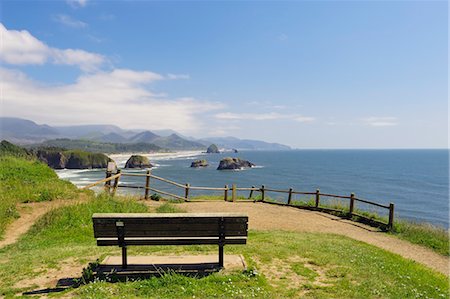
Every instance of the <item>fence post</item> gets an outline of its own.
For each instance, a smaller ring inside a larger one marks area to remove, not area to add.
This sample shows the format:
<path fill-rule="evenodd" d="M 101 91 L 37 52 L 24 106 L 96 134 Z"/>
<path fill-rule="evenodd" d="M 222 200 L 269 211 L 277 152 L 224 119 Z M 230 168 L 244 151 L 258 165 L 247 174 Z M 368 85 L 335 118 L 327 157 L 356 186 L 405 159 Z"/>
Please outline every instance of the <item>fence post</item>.
<path fill-rule="evenodd" d="M 353 193 L 351 193 L 350 198 L 349 214 L 350 219 L 351 218 L 353 214 L 354 208 L 355 194 Z"/>
<path fill-rule="evenodd" d="M 185 199 L 187 200 L 189 195 L 189 191 L 190 185 L 191 184 L 187 183 L 185 185 Z"/>
<path fill-rule="evenodd" d="M 146 177 L 145 194 L 145 199 L 148 199 L 150 184 L 150 170 L 147 170 Z"/>
<path fill-rule="evenodd" d="M 320 190 L 318 189 L 316 189 L 315 203 L 315 207 L 317 208 L 319 207 L 320 197 Z"/>
<path fill-rule="evenodd" d="M 264 202 L 265 198 L 265 187 L 263 184 L 261 187 L 261 201 Z"/>
<path fill-rule="evenodd" d="M 106 192 L 110 193 L 110 189 L 111 183 L 109 179 L 107 182 L 106 180 L 104 187 Z M 107 170 L 106 173 L 106 177 L 105 177 L 106 179 L 110 177 L 111 177 L 112 173 L 111 171 Z"/>
<path fill-rule="evenodd" d="M 389 208 L 389 217 L 388 228 L 390 231 L 393 227 L 394 217 L 394 204 L 392 203 L 390 203 Z"/>
<path fill-rule="evenodd" d="M 292 194 L 293 189 L 291 188 L 290 187 L 288 196 L 288 200 L 287 204 L 290 205 L 291 204 Z"/>
<path fill-rule="evenodd" d="M 253 190 L 254 192 L 253 188 L 255 188 L 255 186 L 251 186 L 252 190 L 251 188 L 250 193 L 248 199 L 251 199 L 253 195 Z"/>
<path fill-rule="evenodd" d="M 117 189 L 118 187 L 120 176 L 118 176 L 114 179 L 113 192 L 112 190 L 112 195 L 114 198 Z M 116 174 L 120 174 L 121 172 L 121 170 L 119 169 Z"/>
<path fill-rule="evenodd" d="M 228 201 L 228 185 L 225 185 L 224 188 L 224 201 Z"/>
<path fill-rule="evenodd" d="M 235 202 L 236 200 L 236 184 L 232 184 L 232 201 Z"/>

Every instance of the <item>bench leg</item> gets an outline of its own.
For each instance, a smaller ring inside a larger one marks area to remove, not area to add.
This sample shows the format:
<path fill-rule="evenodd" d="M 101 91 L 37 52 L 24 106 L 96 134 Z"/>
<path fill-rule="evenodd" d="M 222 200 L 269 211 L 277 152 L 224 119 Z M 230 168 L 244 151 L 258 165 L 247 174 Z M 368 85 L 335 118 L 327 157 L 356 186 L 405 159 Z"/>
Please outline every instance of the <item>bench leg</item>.
<path fill-rule="evenodd" d="M 127 268 L 127 250 L 126 246 L 123 246 L 122 249 L 122 268 L 125 269 Z"/>
<path fill-rule="evenodd" d="M 224 247 L 223 245 L 219 245 L 219 267 L 222 268 L 224 267 Z"/>

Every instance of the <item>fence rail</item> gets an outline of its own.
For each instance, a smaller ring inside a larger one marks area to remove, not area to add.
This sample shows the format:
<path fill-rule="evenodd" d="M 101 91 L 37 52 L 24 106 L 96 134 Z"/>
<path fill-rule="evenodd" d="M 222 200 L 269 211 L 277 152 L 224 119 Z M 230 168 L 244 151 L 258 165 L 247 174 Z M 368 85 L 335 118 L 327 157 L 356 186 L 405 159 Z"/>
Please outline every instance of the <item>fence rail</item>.
<path fill-rule="evenodd" d="M 172 197 L 181 200 L 190 201 L 190 190 L 217 191 L 223 191 L 223 197 L 225 201 L 229 201 L 228 191 L 231 191 L 231 201 L 251 201 L 279 205 L 325 212 L 339 213 L 351 219 L 357 217 L 359 221 L 372 225 L 376 225 L 388 230 L 392 229 L 394 221 L 394 204 L 385 205 L 363 199 L 357 198 L 353 192 L 350 196 L 325 193 L 321 193 L 319 189 L 314 192 L 310 192 L 296 191 L 291 188 L 286 190 L 267 188 L 263 185 L 260 187 L 238 187 L 234 184 L 221 187 L 209 187 L 191 186 L 189 183 L 181 184 L 174 181 L 153 175 L 149 170 L 146 174 L 131 173 L 124 173 L 119 170 L 114 174 L 108 171 L 105 178 L 82 188 L 87 189 L 100 184 L 104 183 L 105 190 L 113 195 L 116 193 L 117 188 L 125 188 L 144 189 L 144 198 L 148 200 L 150 191 Z M 355 212 L 355 202 L 360 202 L 388 210 L 388 223 Z M 184 190 L 184 196 L 182 196 L 151 187 L 150 184 L 152 179 L 160 181 L 174 186 Z M 335 208 L 321 204 L 321 199 L 324 198 L 335 198 L 349 200 L 348 210 Z M 145 177 L 145 185 L 141 186 L 121 184 L 119 185 L 120 176 Z M 287 202 L 285 203 L 274 201 L 266 198 L 266 192 L 270 192 L 287 194 Z M 293 202 L 293 195 L 311 195 L 314 205 L 305 203 Z M 238 199 L 237 194 L 238 191 L 250 191 L 249 195 L 247 199 Z M 259 198 L 253 198 L 254 191 L 260 193 Z M 110 184 L 114 179 L 114 185 Z"/>

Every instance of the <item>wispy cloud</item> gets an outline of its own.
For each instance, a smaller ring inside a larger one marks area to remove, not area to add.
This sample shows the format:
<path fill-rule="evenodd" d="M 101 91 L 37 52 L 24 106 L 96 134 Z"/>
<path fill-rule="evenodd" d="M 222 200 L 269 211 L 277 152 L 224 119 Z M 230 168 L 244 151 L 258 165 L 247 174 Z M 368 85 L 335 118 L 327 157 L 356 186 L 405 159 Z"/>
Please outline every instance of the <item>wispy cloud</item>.
<path fill-rule="evenodd" d="M 374 116 L 370 117 L 364 118 L 361 120 L 367 125 L 377 127 L 394 126 L 398 125 L 398 119 L 395 117 L 379 117 Z"/>
<path fill-rule="evenodd" d="M 278 120 L 285 119 L 292 120 L 298 122 L 311 122 L 316 119 L 313 117 L 304 116 L 296 114 L 283 114 L 274 112 L 266 113 L 242 113 L 222 112 L 224 113 L 219 113 L 214 116 L 218 119 L 225 120 L 252 120 L 257 121 L 274 120 Z"/>
<path fill-rule="evenodd" d="M 199 116 L 211 111 L 222 108 L 223 104 L 184 97 L 171 99 L 160 95 L 154 95 L 150 89 L 152 83 L 159 80 L 164 80 L 164 76 L 153 72 L 145 72 L 122 69 L 81 75 L 75 83 L 55 86 L 48 86 L 43 82 L 35 81 L 28 77 L 22 72 L 15 70 L 0 68 L 0 75 L 2 79 L 3 91 L 2 115 L 22 117 L 45 123 L 58 124 L 78 123 L 83 124 L 105 122 L 111 122 L 126 128 L 144 127 L 156 129 L 170 128 L 186 133 L 202 130 L 205 126 Z"/>
<path fill-rule="evenodd" d="M 84 7 L 87 5 L 88 1 L 89 0 L 66 0 L 66 3 L 73 8 L 77 8 Z"/>
<path fill-rule="evenodd" d="M 73 17 L 63 14 L 58 14 L 53 16 L 53 20 L 59 23 L 69 27 L 76 28 L 85 28 L 89 25 L 88 24 L 79 20 L 73 18 Z"/>
<path fill-rule="evenodd" d="M 50 47 L 36 38 L 27 31 L 8 30 L 4 25 L 0 23 L 0 34 L 3 40 L 2 51 L 0 51 L 0 61 L 12 65 L 42 65 L 49 62 L 55 64 L 76 66 L 85 71 L 93 71 L 99 69 L 100 66 L 107 63 L 107 59 L 103 56 L 99 54 L 93 53 L 78 49 L 61 49 Z"/>

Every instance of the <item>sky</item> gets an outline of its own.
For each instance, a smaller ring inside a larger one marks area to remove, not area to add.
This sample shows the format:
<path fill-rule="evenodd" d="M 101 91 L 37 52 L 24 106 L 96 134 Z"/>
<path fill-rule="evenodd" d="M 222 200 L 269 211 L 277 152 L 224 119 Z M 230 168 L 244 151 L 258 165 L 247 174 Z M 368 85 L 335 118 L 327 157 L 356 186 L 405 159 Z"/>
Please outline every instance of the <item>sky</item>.
<path fill-rule="evenodd" d="M 446 1 L 196 1 L 95 1 L 91 0 L 51 1 L 4 1 L 0 2 L 0 77 L 1 116 L 19 117 L 50 125 L 114 124 L 127 129 L 173 129 L 185 135 L 196 137 L 231 136 L 282 143 L 297 148 L 448 148 L 448 5 Z"/>

